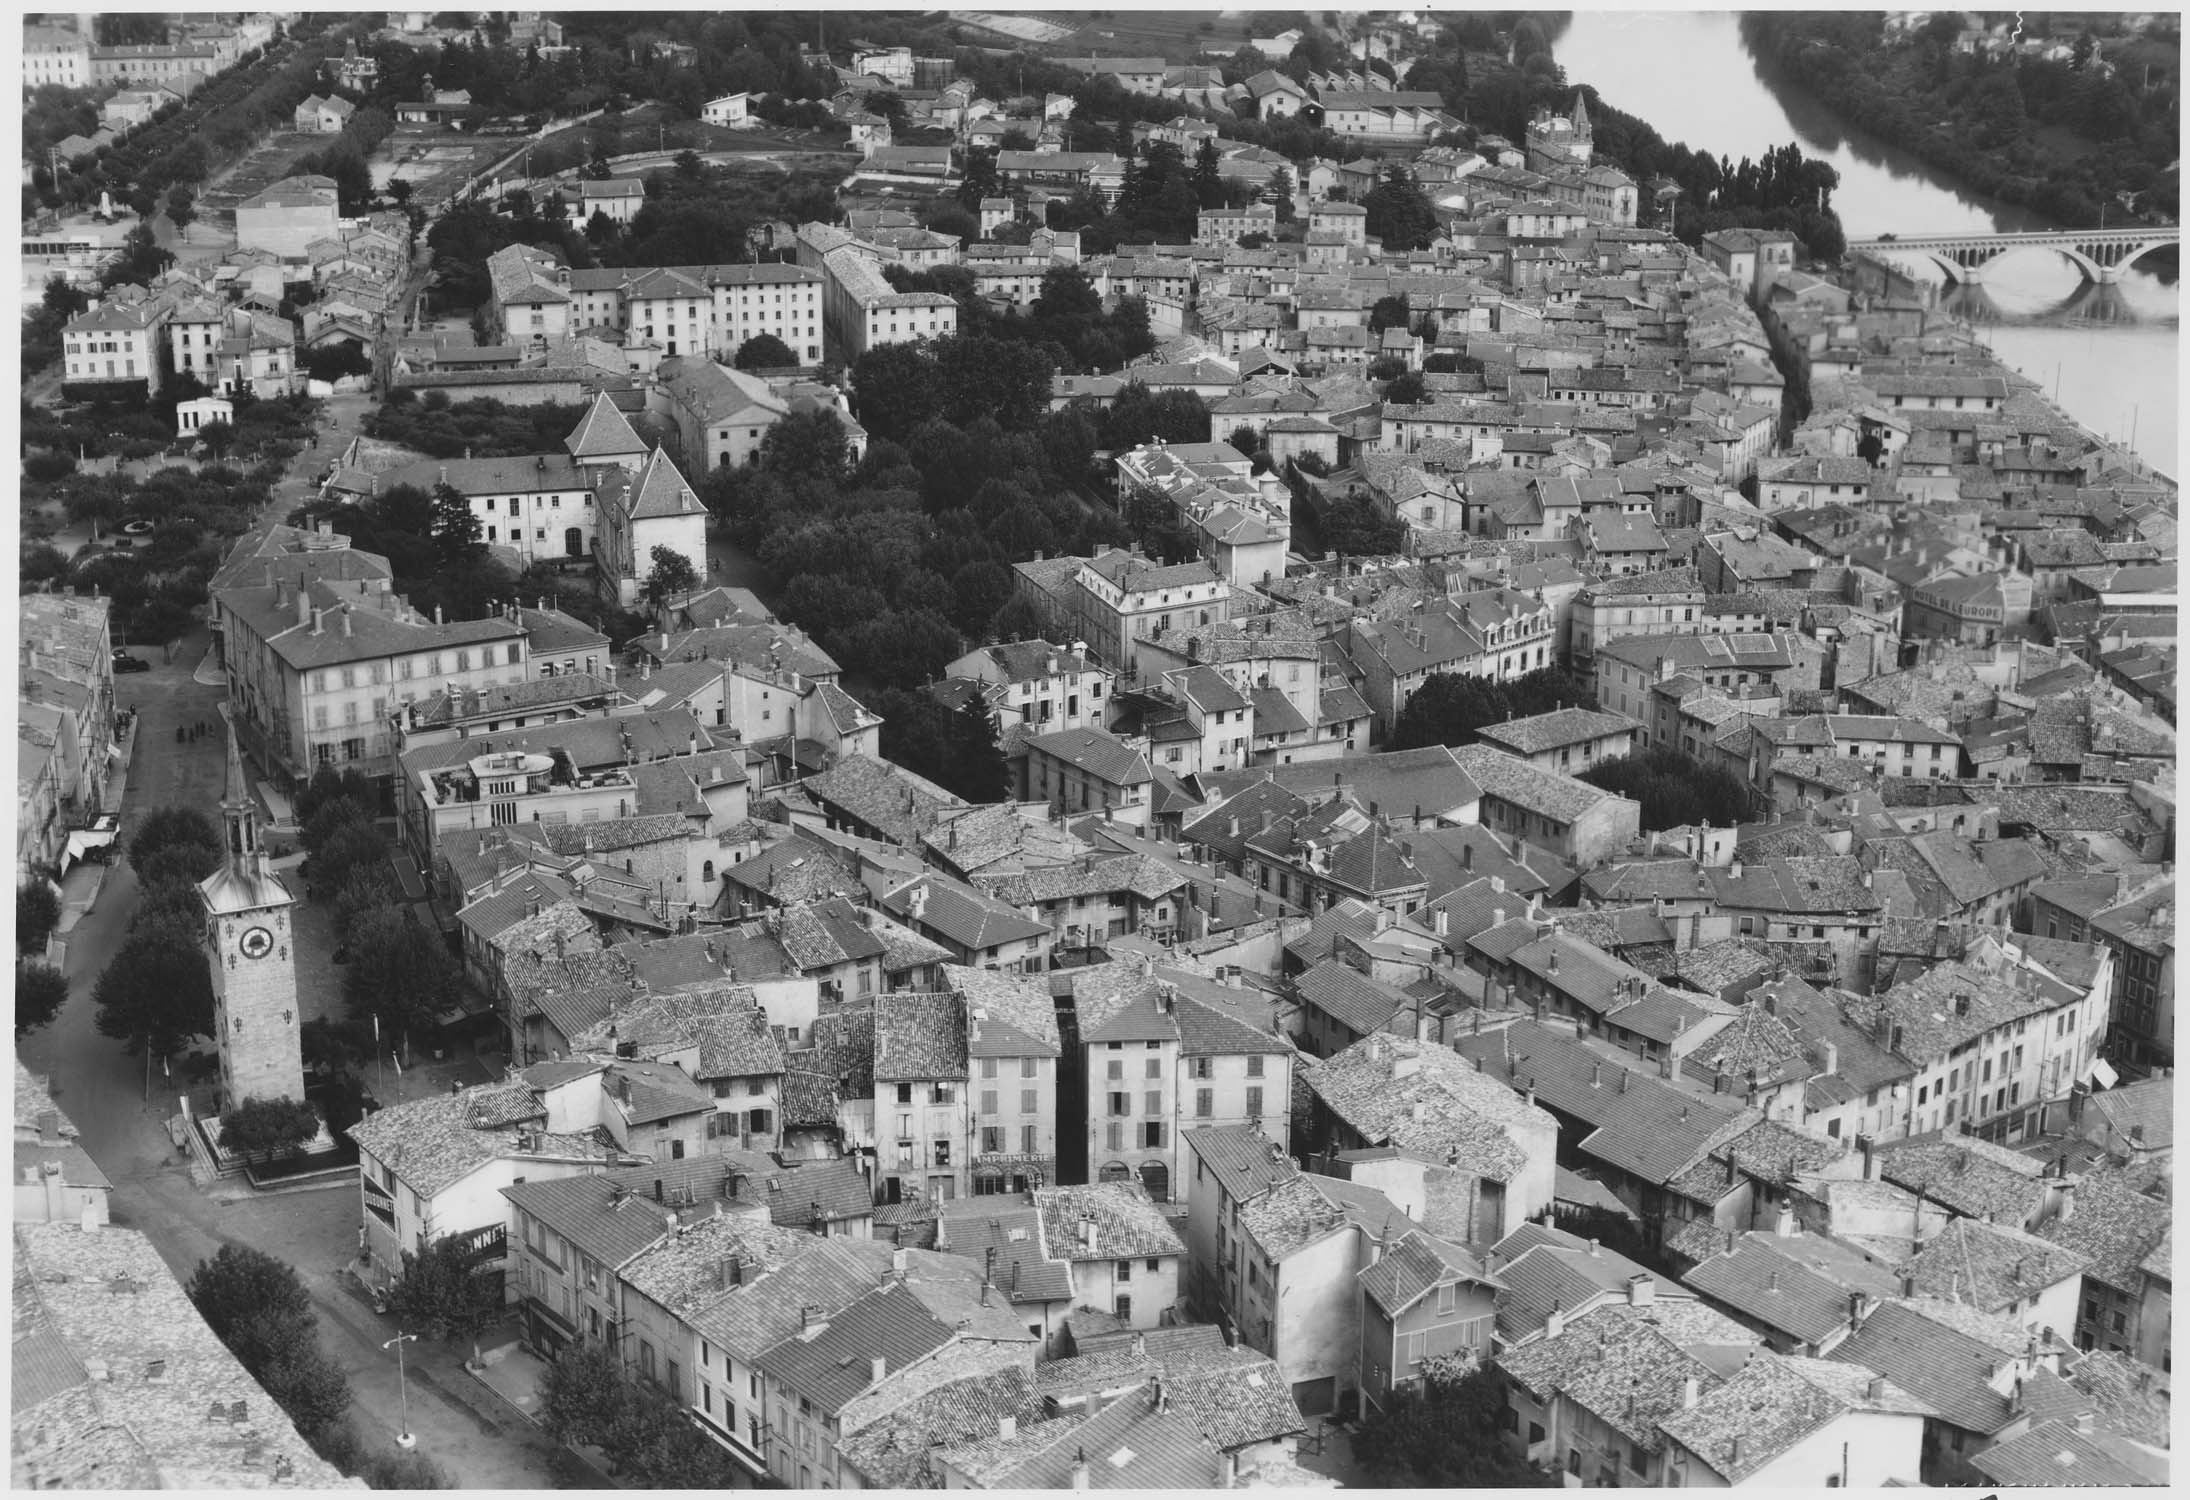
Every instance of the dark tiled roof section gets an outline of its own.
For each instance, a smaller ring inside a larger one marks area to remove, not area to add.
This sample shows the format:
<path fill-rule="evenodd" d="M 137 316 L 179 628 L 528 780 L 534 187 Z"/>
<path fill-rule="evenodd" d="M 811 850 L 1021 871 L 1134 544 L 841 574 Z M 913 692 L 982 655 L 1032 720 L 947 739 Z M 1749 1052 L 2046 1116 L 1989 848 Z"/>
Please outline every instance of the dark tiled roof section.
<path fill-rule="evenodd" d="M 1411 1009 L 1414 1003 L 1405 990 L 1366 976 L 1336 959 L 1327 959 L 1300 975 L 1293 983 L 1301 999 L 1356 1033 L 1364 1035 L 1380 1031 L 1401 1011 Z"/>
<path fill-rule="evenodd" d="M 948 1253 L 973 1261 L 992 1277 L 994 1285 L 1014 1303 L 1067 1302 L 1074 1295 L 1070 1265 L 1047 1256 L 1039 1211 L 1013 1201 L 957 1200 L 943 1205 L 943 1233 Z"/>
<path fill-rule="evenodd" d="M 1872 1370 L 1936 1410 L 1944 1420 L 1967 1431 L 1988 1437 L 2015 1419 L 2010 1396 L 1993 1387 L 2008 1357 L 1963 1333 L 1891 1300 L 1876 1309 L 1856 1332 L 1832 1350 L 1830 1358 Z"/>
<path fill-rule="evenodd" d="M 817 1335 L 788 1337 L 754 1361 L 761 1370 L 832 1417 L 854 1398 L 874 1388 L 873 1360 L 883 1360 L 885 1379 L 940 1349 L 955 1336 L 906 1287 L 894 1285 L 872 1291 L 830 1318 Z"/>

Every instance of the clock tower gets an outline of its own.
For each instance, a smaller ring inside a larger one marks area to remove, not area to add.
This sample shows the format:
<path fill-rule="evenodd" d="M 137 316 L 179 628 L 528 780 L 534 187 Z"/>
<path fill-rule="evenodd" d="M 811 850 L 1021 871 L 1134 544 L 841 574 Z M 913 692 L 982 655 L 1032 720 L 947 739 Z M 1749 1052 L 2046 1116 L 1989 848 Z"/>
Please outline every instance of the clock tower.
<path fill-rule="evenodd" d="M 226 853 L 224 866 L 198 885 L 204 903 L 224 1111 L 253 1098 L 304 1100 L 303 1073 L 290 909 L 295 900 L 267 863 L 254 802 L 245 779 L 233 727 L 229 739 L 226 788 L 221 805 Z"/>

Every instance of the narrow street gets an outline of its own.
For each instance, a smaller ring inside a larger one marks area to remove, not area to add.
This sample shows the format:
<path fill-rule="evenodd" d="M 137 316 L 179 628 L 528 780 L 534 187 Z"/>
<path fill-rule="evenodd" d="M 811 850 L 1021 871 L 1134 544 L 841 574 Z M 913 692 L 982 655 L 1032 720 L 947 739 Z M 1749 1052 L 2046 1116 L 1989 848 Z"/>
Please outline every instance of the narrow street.
<path fill-rule="evenodd" d="M 146 1063 L 95 1031 L 92 992 L 102 968 L 125 937 L 138 897 L 135 873 L 125 859 L 109 867 L 96 901 L 65 937 L 70 1000 L 53 1025 L 22 1040 L 18 1052 L 29 1069 L 49 1078 L 56 1101 L 81 1131 L 80 1141 L 113 1181 L 113 1222 L 146 1233 L 178 1278 L 186 1280 L 198 1262 L 229 1242 L 258 1248 L 295 1266 L 319 1309 L 323 1345 L 350 1378 L 359 1428 L 369 1439 L 390 1440 L 403 1424 L 395 1358 L 379 1346 L 397 1331 L 392 1319 L 376 1314 L 342 1270 L 355 1251 L 360 1209 L 355 1185 L 272 1197 L 215 1198 L 198 1189 L 164 1127 L 177 1099 L 154 1063 L 148 1099 Z M 462 1369 L 466 1348 L 422 1342 L 409 1347 L 409 1422 L 422 1452 L 441 1463 L 464 1488 L 549 1488 L 558 1485 L 557 1449 Z M 150 811 L 169 804 L 216 810 L 225 772 L 225 740 L 218 731 L 177 744 L 177 726 L 218 723 L 223 689 L 193 680 L 207 645 L 200 630 L 185 639 L 173 662 L 117 679 L 117 706 L 138 712 L 138 724 L 121 820 L 123 844 Z M 307 1000 L 314 1009 L 339 1007 L 339 997 L 322 995 Z"/>

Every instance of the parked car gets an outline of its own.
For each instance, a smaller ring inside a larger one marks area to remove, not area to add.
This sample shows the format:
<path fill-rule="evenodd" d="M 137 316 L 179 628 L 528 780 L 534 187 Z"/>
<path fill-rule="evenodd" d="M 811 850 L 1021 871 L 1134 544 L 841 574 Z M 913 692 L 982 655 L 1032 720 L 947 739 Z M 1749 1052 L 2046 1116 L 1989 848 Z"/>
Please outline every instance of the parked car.
<path fill-rule="evenodd" d="M 113 651 L 112 668 L 115 673 L 122 674 L 145 672 L 152 670 L 151 664 L 120 649 Z"/>

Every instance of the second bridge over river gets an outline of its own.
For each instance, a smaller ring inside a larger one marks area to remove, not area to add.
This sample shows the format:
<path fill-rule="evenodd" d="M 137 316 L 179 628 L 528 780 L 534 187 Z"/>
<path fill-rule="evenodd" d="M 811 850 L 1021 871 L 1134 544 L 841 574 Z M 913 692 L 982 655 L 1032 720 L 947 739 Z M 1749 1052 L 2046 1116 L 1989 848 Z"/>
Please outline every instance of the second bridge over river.
<path fill-rule="evenodd" d="M 2133 264 L 2152 251 L 2179 246 L 2179 227 L 2139 227 L 2113 230 L 1959 235 L 1892 235 L 1848 243 L 1849 253 L 1919 257 L 1937 265 L 1952 283 L 1981 283 L 1983 267 L 2000 256 L 2026 249 L 2051 251 L 2070 261 L 2089 280 L 2102 285 L 2116 284 Z"/>

